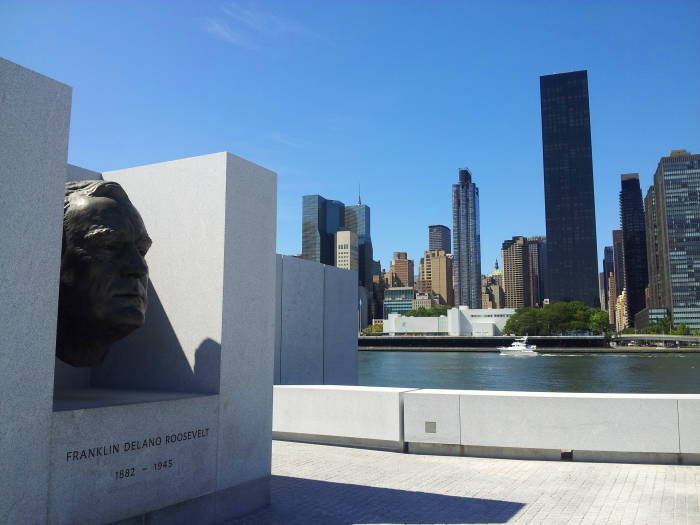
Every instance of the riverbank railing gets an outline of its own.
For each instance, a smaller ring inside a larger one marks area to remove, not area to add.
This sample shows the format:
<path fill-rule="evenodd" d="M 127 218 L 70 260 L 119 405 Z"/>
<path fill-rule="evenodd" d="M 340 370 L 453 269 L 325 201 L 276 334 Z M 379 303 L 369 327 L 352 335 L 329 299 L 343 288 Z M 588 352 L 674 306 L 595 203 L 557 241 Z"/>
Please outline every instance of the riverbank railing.
<path fill-rule="evenodd" d="M 531 459 L 680 464 L 700 464 L 700 394 L 615 394 L 445 390 L 321 385 L 301 386 L 274 386 L 273 435 L 274 439 L 391 450 L 410 453 Z"/>

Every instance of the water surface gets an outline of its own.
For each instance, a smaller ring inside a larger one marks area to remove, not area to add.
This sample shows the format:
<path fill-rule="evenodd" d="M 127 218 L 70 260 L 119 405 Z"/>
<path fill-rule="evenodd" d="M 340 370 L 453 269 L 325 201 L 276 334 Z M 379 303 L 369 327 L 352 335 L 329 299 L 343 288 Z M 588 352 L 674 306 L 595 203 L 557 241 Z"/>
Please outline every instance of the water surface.
<path fill-rule="evenodd" d="M 639 393 L 700 393 L 700 353 L 638 354 L 544 354 L 537 356 L 502 356 L 498 353 L 480 352 L 442 352 L 360 351 L 359 356 L 359 385 L 425 388 L 572 392 Z"/>

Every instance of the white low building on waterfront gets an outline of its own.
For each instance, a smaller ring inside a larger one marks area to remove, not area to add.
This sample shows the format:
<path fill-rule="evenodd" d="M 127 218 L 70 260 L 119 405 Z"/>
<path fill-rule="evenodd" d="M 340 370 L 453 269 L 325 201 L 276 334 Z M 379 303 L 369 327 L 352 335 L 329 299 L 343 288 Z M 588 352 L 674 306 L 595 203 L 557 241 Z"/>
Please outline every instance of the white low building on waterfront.
<path fill-rule="evenodd" d="M 388 318 L 384 323 L 384 333 L 391 335 L 430 335 L 469 336 L 486 337 L 503 335 L 503 329 L 508 319 L 515 314 L 515 309 L 471 309 L 466 306 L 462 306 L 448 310 L 447 316 L 433 317 L 409 317 L 397 314 L 389 314 Z"/>
<path fill-rule="evenodd" d="M 398 314 L 389 314 L 387 320 L 385 320 L 383 331 L 392 335 L 448 335 L 448 317 L 443 315 L 438 317 L 410 317 Z"/>

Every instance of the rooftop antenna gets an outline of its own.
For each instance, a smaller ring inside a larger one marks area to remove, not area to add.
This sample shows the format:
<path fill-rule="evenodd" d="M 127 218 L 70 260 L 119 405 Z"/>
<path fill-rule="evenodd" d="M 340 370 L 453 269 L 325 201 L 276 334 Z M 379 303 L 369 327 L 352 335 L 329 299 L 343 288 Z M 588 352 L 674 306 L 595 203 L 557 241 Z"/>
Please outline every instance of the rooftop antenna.
<path fill-rule="evenodd" d="M 358 206 L 360 206 L 362 205 L 361 198 L 361 186 L 359 182 L 358 183 Z"/>

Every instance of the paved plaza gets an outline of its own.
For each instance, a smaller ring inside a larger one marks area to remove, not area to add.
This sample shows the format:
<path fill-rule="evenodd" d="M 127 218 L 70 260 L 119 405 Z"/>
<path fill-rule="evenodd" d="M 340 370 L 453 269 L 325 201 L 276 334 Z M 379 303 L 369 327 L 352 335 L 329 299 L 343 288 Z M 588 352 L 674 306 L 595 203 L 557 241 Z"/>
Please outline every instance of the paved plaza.
<path fill-rule="evenodd" d="M 302 524 L 488 524 L 493 523 L 554 525 L 559 524 L 659 524 L 700 525 L 700 466 L 681 466 L 539 461 L 415 455 L 379 451 L 275 441 L 273 445 L 272 468 L 272 506 L 234 521 L 229 525 Z"/>

